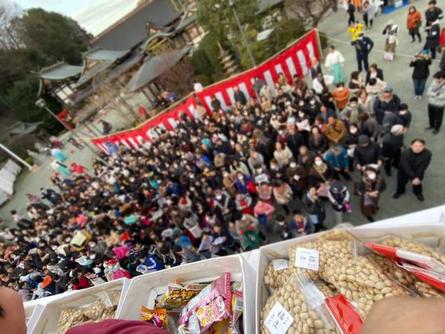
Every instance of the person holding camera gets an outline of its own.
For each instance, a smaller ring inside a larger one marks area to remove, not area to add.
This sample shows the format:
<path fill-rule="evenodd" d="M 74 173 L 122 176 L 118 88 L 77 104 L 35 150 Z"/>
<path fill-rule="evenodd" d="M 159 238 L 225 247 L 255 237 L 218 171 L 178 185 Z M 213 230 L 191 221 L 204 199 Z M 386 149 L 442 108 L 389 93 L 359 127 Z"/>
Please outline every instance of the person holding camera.
<path fill-rule="evenodd" d="M 430 73 L 429 71 L 429 67 L 432 63 L 428 50 L 423 50 L 423 52 L 415 55 L 414 59 L 410 62 L 410 67 L 413 67 L 412 79 L 413 79 L 415 98 L 417 99 L 421 99 L 423 95 L 425 89 L 425 85 Z"/>

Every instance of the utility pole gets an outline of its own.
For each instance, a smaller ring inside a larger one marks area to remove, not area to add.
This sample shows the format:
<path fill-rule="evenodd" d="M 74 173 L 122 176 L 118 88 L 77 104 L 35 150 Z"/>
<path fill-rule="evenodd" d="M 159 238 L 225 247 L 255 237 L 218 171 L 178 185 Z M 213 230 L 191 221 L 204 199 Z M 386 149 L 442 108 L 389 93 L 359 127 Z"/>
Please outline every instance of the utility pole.
<path fill-rule="evenodd" d="M 33 167 L 24 160 L 18 156 L 13 152 L 5 146 L 2 144 L 0 144 L 0 148 L 10 155 L 11 156 L 20 162 L 25 166 L 31 171 L 32 171 Z"/>
<path fill-rule="evenodd" d="M 239 29 L 243 43 L 247 51 L 251 64 L 252 68 L 256 68 L 256 63 L 251 49 L 247 39 L 245 35 L 245 32 L 235 8 L 234 4 L 234 0 L 228 0 L 228 4 L 232 11 Z"/>

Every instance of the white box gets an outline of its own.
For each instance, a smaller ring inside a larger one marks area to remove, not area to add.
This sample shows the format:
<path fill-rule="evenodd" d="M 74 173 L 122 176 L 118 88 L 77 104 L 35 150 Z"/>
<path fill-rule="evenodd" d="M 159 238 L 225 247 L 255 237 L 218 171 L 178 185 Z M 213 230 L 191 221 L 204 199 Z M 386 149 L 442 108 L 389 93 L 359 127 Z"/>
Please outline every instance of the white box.
<path fill-rule="evenodd" d="M 431 222 L 431 224 L 409 224 L 405 222 L 407 226 L 403 226 L 397 223 L 393 226 L 389 219 L 387 223 L 374 226 L 376 224 L 369 224 L 347 230 L 359 239 L 377 238 L 393 234 L 418 241 L 431 246 L 438 246 L 441 238 L 445 238 L 445 225 L 439 222 Z M 290 246 L 316 239 L 324 233 L 314 234 L 280 242 L 261 247 L 259 251 L 259 262 L 256 280 L 256 334 L 260 333 L 261 310 L 269 296 L 269 292 L 265 286 L 263 280 L 265 270 L 272 259 L 283 258 L 288 259 L 288 250 Z"/>
<path fill-rule="evenodd" d="M 63 294 L 58 298 L 51 301 L 46 304 L 37 321 L 32 331 L 27 333 L 38 334 L 57 334 L 57 326 L 60 314 L 63 309 L 71 307 L 78 307 L 92 303 L 101 298 L 101 294 L 106 293 L 108 296 L 110 292 L 117 291 L 121 292 L 119 303 L 120 305 L 122 303 L 127 289 L 128 289 L 130 280 L 124 278 L 105 283 L 85 289 L 71 292 L 67 294 Z"/>
<path fill-rule="evenodd" d="M 220 257 L 188 264 L 152 273 L 147 274 L 133 278 L 124 299 L 122 307 L 120 307 L 116 318 L 128 320 L 139 320 L 140 316 L 140 308 L 144 305 L 151 308 L 154 307 L 154 303 L 157 296 L 166 292 L 168 284 L 177 280 L 185 284 L 203 282 L 211 282 L 226 272 L 230 272 L 232 281 L 242 281 L 244 300 L 244 325 L 245 333 L 254 333 L 254 306 L 255 298 L 253 286 L 255 282 L 252 275 L 252 282 L 246 282 L 246 276 L 244 270 L 244 261 L 240 255 L 233 255 L 232 256 Z M 245 287 L 249 284 L 253 285 L 248 288 Z M 249 320 L 249 313 L 251 319 Z"/>

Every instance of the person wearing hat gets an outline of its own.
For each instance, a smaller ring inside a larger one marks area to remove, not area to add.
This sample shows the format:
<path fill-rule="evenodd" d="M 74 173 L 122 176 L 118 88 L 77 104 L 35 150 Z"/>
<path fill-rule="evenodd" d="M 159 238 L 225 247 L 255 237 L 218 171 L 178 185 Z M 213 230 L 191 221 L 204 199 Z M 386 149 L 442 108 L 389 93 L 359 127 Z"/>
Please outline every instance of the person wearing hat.
<path fill-rule="evenodd" d="M 359 183 L 355 185 L 355 191 L 356 195 L 360 196 L 360 206 L 362 214 L 371 222 L 375 221 L 374 217 L 379 209 L 378 203 L 381 192 L 385 191 L 386 185 L 384 179 L 380 176 L 376 169 L 369 166 L 365 168 L 364 167 L 362 179 Z"/>
<path fill-rule="evenodd" d="M 445 105 L 445 71 L 439 71 L 434 76 L 434 80 L 430 86 L 428 90 L 427 95 L 429 99 L 428 104 L 429 127 L 427 127 L 427 131 L 428 130 L 432 129 L 434 134 L 437 134 L 440 130 L 442 123 Z"/>
<path fill-rule="evenodd" d="M 377 143 L 371 141 L 367 135 L 360 135 L 358 139 L 358 144 L 355 150 L 354 154 L 354 158 L 357 163 L 356 167 L 360 171 L 364 172 L 367 166 L 371 166 L 377 170 L 379 169 L 382 164 L 382 160 L 381 151 Z"/>
<path fill-rule="evenodd" d="M 375 114 L 376 119 L 378 124 L 382 125 L 386 113 L 392 113 L 396 114 L 398 112 L 401 102 L 400 98 L 394 93 L 392 87 L 386 86 L 383 90 L 382 95 L 375 99 L 373 107 Z"/>
<path fill-rule="evenodd" d="M 382 154 L 384 161 L 384 168 L 387 175 L 391 177 L 391 167 L 393 166 L 398 169 L 401 154 L 404 143 L 404 128 L 402 124 L 397 124 L 392 126 L 391 131 L 384 136 L 382 142 Z"/>
<path fill-rule="evenodd" d="M 413 192 L 419 201 L 424 201 L 422 184 L 425 173 L 431 161 L 432 157 L 432 152 L 425 148 L 425 140 L 417 138 L 411 142 L 411 146 L 402 152 L 400 160 L 400 165 L 397 177 L 397 188 L 396 193 L 392 196 L 395 200 L 405 193 L 406 185 L 410 180 L 411 182 Z"/>
<path fill-rule="evenodd" d="M 383 31 L 383 35 L 385 35 L 385 50 L 384 59 L 391 61 L 394 61 L 396 49 L 397 41 L 398 25 L 391 19 L 389 19 Z"/>
<path fill-rule="evenodd" d="M 358 38 L 354 40 L 352 40 L 351 45 L 355 48 L 356 52 L 356 57 L 358 66 L 358 70 L 360 73 L 363 69 L 367 72 L 369 68 L 368 61 L 368 57 L 374 46 L 374 42 L 368 36 L 364 36 L 363 32 L 362 32 L 358 34 Z"/>

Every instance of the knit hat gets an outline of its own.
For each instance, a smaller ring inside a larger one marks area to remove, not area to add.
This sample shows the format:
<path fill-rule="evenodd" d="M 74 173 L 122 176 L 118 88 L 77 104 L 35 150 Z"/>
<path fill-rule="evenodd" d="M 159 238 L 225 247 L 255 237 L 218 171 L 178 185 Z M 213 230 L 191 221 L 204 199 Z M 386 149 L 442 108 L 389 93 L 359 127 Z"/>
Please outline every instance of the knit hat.
<path fill-rule="evenodd" d="M 404 128 L 402 125 L 398 124 L 397 124 L 392 126 L 390 131 L 392 135 L 397 136 L 402 135 L 403 133 Z"/>

